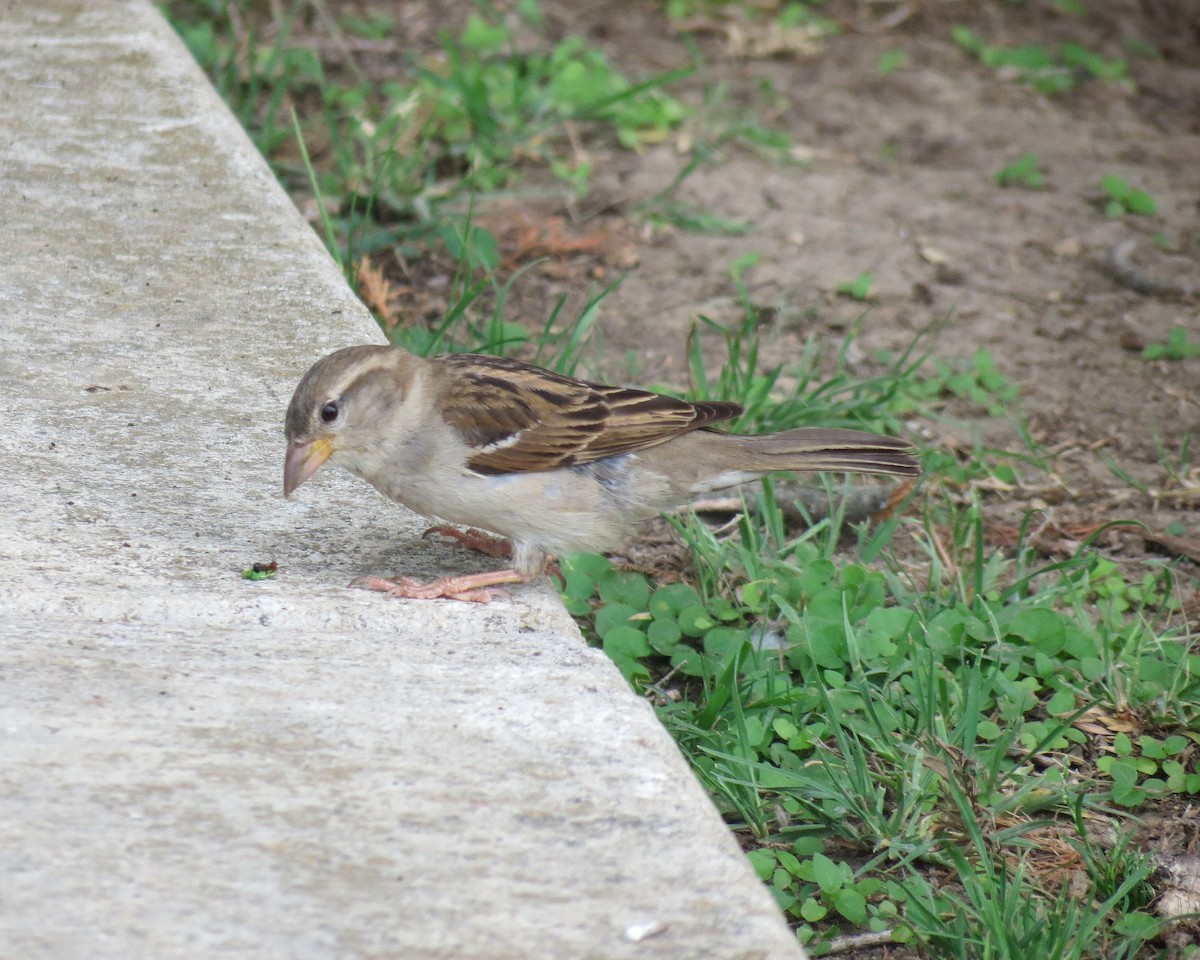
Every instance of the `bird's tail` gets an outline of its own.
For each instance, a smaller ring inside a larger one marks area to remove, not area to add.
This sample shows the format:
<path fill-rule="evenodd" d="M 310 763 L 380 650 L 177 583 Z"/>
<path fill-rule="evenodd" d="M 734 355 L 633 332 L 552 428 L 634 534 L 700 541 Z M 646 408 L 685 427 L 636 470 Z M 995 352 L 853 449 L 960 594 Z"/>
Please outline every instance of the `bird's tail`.
<path fill-rule="evenodd" d="M 746 456 L 746 465 L 768 471 L 841 471 L 912 477 L 920 475 L 920 467 L 910 443 L 904 440 L 855 430 L 816 428 L 799 428 L 762 436 L 732 436 Z"/>
<path fill-rule="evenodd" d="M 779 433 L 760 436 L 717 434 L 728 447 L 718 461 L 725 469 L 713 470 L 711 460 L 708 467 L 702 467 L 684 484 L 692 496 L 737 485 L 773 472 L 786 471 L 804 472 L 839 471 L 907 477 L 917 477 L 921 468 L 908 441 L 854 430 L 817 428 L 797 428 Z M 710 445 L 715 432 L 707 434 Z"/>

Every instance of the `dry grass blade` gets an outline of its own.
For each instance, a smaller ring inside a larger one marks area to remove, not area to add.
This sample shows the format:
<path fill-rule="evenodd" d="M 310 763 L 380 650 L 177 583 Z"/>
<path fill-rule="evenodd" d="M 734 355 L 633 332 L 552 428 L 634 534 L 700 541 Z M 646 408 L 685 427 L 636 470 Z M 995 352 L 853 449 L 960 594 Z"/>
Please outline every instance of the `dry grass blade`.
<path fill-rule="evenodd" d="M 357 264 L 356 271 L 358 292 L 362 300 L 377 316 L 385 333 L 389 333 L 399 322 L 397 302 L 405 290 L 395 287 L 386 277 L 382 268 L 375 266 L 368 256 L 363 256 Z"/>

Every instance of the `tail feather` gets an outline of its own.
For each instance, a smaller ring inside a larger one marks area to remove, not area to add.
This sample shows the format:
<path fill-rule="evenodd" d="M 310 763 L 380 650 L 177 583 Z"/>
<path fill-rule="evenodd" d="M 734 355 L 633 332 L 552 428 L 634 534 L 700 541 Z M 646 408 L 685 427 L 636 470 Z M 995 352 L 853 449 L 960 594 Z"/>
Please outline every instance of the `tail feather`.
<path fill-rule="evenodd" d="M 853 430 L 817 428 L 799 428 L 760 437 L 746 436 L 731 436 L 746 457 L 743 467 L 764 472 L 785 471 L 842 471 L 911 477 L 920 475 L 920 467 L 910 444 L 904 440 Z"/>

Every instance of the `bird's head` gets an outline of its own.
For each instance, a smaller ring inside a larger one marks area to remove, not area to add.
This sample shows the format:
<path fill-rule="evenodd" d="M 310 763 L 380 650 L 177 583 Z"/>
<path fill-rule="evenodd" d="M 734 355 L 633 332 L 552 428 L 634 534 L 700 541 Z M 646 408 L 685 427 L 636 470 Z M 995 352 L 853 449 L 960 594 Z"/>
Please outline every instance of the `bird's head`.
<path fill-rule="evenodd" d="M 288 496 L 314 474 L 327 460 L 342 461 L 353 470 L 360 461 L 377 454 L 398 409 L 405 401 L 414 357 L 392 346 L 353 346 L 334 352 L 315 363 L 299 383 L 290 401 L 285 420 L 286 453 L 284 471 L 284 494 Z"/>

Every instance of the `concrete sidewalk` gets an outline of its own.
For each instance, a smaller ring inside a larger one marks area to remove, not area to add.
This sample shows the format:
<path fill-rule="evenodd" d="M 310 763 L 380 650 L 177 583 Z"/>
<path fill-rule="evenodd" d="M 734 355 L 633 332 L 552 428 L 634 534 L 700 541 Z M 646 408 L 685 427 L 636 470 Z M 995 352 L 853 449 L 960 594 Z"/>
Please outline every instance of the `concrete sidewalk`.
<path fill-rule="evenodd" d="M 394 601 L 343 586 L 359 572 L 400 572 L 424 577 L 471 566 L 472 556 L 417 540 L 424 524 L 338 471 L 324 472 L 288 503 L 281 498 L 282 414 L 294 383 L 314 359 L 341 345 L 380 340 L 376 327 L 157 11 L 138 0 L 5 2 L 0 13 L 0 238 L 0 471 L 5 479 L 0 554 L 0 957 L 73 958 L 795 958 L 801 955 L 774 906 L 655 718 L 599 653 L 586 647 L 548 585 L 531 586 L 492 606 Z M 271 559 L 281 566 L 277 580 L 250 584 L 237 571 Z M 663 932 L 637 943 L 625 934 L 636 923 L 660 923 Z"/>

